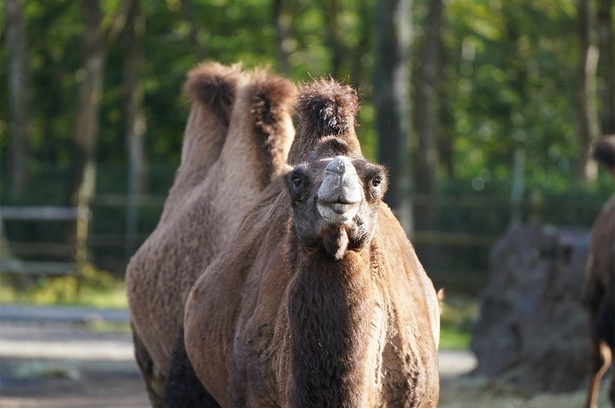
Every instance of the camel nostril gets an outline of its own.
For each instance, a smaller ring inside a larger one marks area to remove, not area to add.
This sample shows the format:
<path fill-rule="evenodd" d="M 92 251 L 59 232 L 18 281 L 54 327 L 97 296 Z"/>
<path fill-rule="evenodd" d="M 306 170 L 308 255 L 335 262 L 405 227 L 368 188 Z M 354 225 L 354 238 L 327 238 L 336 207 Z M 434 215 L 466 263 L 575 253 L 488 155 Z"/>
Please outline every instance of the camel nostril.
<path fill-rule="evenodd" d="M 325 172 L 330 173 L 334 173 L 339 175 L 343 175 L 346 171 L 352 167 L 352 164 L 348 158 L 342 156 L 338 156 L 332 160 L 325 168 Z"/>

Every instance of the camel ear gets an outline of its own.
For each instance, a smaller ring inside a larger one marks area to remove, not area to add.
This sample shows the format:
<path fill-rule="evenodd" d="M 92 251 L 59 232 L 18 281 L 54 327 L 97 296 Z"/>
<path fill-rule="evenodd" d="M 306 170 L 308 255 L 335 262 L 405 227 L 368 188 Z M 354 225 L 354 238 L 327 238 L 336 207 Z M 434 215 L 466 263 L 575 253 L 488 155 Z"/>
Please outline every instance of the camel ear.
<path fill-rule="evenodd" d="M 198 66 L 189 71 L 186 82 L 183 88 L 183 92 L 191 101 L 200 103 L 210 109 L 228 125 L 232 108 L 234 102 L 239 80 L 242 75 L 242 69 L 240 65 L 225 66 L 218 63 L 205 63 Z"/>
<path fill-rule="evenodd" d="M 437 291 L 437 298 L 439 303 L 440 309 L 440 313 L 442 313 L 444 303 L 445 295 L 445 288 L 443 287 Z"/>

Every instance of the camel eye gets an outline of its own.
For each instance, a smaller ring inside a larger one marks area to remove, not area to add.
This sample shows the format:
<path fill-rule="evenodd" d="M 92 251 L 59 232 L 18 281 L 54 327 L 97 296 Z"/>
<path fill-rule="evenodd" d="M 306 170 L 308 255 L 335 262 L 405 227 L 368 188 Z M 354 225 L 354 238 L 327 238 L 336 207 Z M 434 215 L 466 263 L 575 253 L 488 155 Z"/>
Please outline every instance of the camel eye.
<path fill-rule="evenodd" d="M 298 176 L 294 176 L 292 179 L 292 182 L 295 187 L 299 187 L 302 183 L 302 179 Z"/>
<path fill-rule="evenodd" d="M 371 183 L 373 187 L 377 187 L 382 183 L 382 179 L 381 176 L 376 175 L 372 180 Z"/>

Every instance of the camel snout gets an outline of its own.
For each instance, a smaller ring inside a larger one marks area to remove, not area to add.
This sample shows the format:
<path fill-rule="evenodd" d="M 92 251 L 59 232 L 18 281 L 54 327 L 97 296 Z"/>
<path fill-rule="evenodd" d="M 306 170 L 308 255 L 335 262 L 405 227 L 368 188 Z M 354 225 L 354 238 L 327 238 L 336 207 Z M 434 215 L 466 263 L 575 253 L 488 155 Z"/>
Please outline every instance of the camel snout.
<path fill-rule="evenodd" d="M 336 156 L 326 167 L 324 171 L 325 175 L 317 193 L 317 207 L 320 214 L 324 219 L 331 223 L 344 223 L 354 218 L 358 211 L 362 196 L 361 186 L 357 172 L 353 164 L 347 157 L 341 156 Z"/>
<path fill-rule="evenodd" d="M 318 198 L 320 202 L 328 203 L 332 204 L 336 203 L 343 204 L 357 204 L 363 199 L 360 181 L 355 168 L 351 161 L 347 157 L 341 156 L 337 156 L 326 166 L 324 179 L 318 191 Z"/>

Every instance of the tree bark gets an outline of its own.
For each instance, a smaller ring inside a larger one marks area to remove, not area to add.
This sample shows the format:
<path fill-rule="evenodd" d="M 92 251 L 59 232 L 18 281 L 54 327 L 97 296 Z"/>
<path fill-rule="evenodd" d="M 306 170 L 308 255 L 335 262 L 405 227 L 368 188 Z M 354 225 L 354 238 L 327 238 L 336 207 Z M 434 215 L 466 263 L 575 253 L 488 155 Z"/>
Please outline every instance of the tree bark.
<path fill-rule="evenodd" d="M 409 56 L 411 37 L 411 0 L 380 0 L 378 4 L 378 35 L 377 58 L 374 81 L 374 99 L 376 110 L 376 128 L 378 135 L 378 160 L 389 168 L 390 182 L 386 200 L 393 210 L 407 234 L 411 235 L 413 228 L 412 218 L 411 185 L 408 162 L 410 156 L 408 141 L 410 126 L 408 119 L 410 115 L 409 99 L 410 75 L 410 61 Z"/>
<path fill-rule="evenodd" d="M 23 4 L 21 0 L 5 0 L 6 14 L 7 43 L 9 55 L 9 110 L 10 116 L 8 133 L 10 137 L 11 167 L 11 195 L 18 196 L 22 194 L 27 183 L 28 177 L 29 144 L 31 131 L 30 116 L 30 76 L 28 62 L 28 53 L 26 32 L 23 14 Z"/>
<path fill-rule="evenodd" d="M 606 135 L 615 134 L 615 29 L 613 23 L 612 11 L 615 4 L 614 0 L 598 0 L 597 20 L 598 42 L 600 51 L 599 64 L 599 72 L 603 82 L 603 86 L 600 93 L 601 105 L 601 113 L 600 117 L 601 129 L 601 134 Z"/>
<path fill-rule="evenodd" d="M 575 98 L 579 152 L 574 167 L 574 181 L 579 184 L 594 179 L 597 171 L 595 163 L 589 159 L 590 144 L 598 137 L 598 120 L 595 100 L 596 92 L 596 73 L 598 58 L 598 50 L 594 43 L 592 32 L 592 25 L 590 0 L 577 0 L 577 30 L 580 46 L 580 53 L 576 76 L 576 93 Z"/>
<path fill-rule="evenodd" d="M 437 89 L 440 78 L 441 67 L 440 50 L 440 36 L 442 21 L 443 4 L 441 0 L 430 0 L 428 4 L 428 12 L 425 32 L 420 51 L 418 77 L 416 85 L 415 122 L 418 142 L 415 169 L 415 184 L 417 193 L 427 197 L 429 204 L 434 200 L 435 188 L 435 180 L 438 161 L 437 140 L 437 126 L 438 110 Z M 429 228 L 433 217 L 432 206 L 415 207 L 415 213 L 416 229 L 423 230 Z"/>
<path fill-rule="evenodd" d="M 124 71 L 125 107 L 127 148 L 129 161 L 128 182 L 128 203 L 126 217 L 126 258 L 131 257 L 137 245 L 138 233 L 138 208 L 139 198 L 142 190 L 144 175 L 144 164 L 143 141 L 145 135 L 146 125 L 145 115 L 143 109 L 143 88 L 141 82 L 142 43 L 145 31 L 145 20 L 140 8 L 140 2 L 136 0 L 129 14 L 127 22 L 127 44 L 125 52 Z"/>

